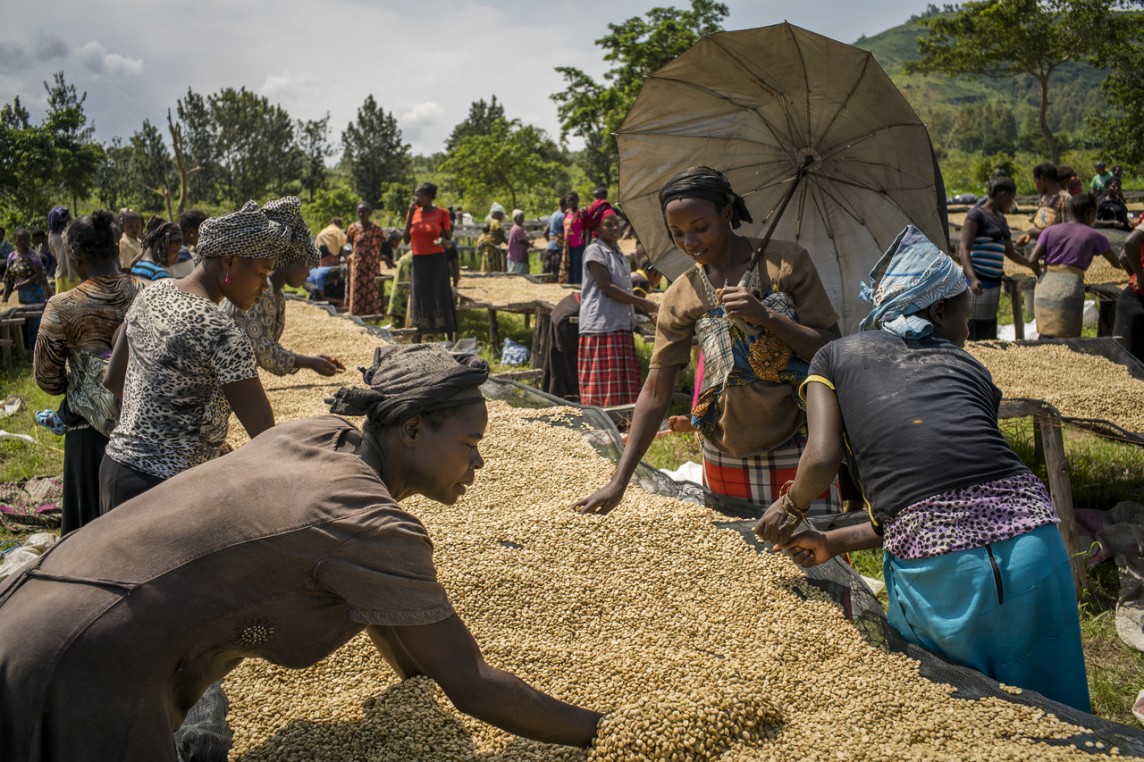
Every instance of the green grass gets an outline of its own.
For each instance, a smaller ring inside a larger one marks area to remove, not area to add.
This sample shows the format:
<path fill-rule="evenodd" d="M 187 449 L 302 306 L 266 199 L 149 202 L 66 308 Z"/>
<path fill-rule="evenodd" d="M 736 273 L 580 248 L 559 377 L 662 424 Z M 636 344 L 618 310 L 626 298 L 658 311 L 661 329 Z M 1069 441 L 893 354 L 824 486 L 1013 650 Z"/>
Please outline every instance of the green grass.
<path fill-rule="evenodd" d="M 0 419 L 0 428 L 10 433 L 29 434 L 37 441 L 34 445 L 21 440 L 0 439 L 0 482 L 20 481 L 33 476 L 57 476 L 63 473 L 63 439 L 35 423 L 34 414 L 39 409 L 56 409 L 61 398 L 43 393 L 34 382 L 29 361 L 25 360 L 14 364 L 11 372 L 0 375 L 3 380 L 2 388 L 4 397 L 14 394 L 23 398 L 25 403 L 24 409 L 12 416 Z"/>

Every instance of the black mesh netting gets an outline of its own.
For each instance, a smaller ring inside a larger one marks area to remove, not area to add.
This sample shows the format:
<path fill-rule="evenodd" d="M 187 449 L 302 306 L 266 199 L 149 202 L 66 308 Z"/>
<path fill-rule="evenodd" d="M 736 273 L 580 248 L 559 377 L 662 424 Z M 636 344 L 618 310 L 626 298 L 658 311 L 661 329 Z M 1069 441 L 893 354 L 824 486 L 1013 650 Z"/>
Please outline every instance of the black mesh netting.
<path fill-rule="evenodd" d="M 1046 698 L 1030 689 L 1016 695 L 1003 690 L 997 682 L 974 670 L 951 664 L 922 648 L 903 640 L 887 621 L 882 606 L 858 574 L 847 564 L 836 558 L 825 564 L 803 570 L 807 584 L 821 589 L 839 604 L 846 616 L 871 643 L 891 651 L 902 652 L 919 662 L 921 675 L 930 680 L 954 686 L 954 697 L 970 699 L 990 697 L 1038 708 L 1091 731 L 1067 740 L 1050 740 L 1046 743 L 1071 746 L 1080 751 L 1103 754 L 1108 752 L 1084 744 L 1102 742 L 1106 749 L 1115 746 L 1125 756 L 1144 757 L 1144 729 L 1101 719 Z M 601 454 L 616 462 L 620 454 L 620 435 L 610 418 L 598 408 L 580 407 L 521 384 L 493 378 L 482 388 L 487 398 L 503 401 L 513 406 L 537 409 L 562 407 L 560 414 L 549 419 L 550 425 L 576 429 Z M 694 484 L 675 482 L 656 469 L 641 463 L 633 479 L 641 487 L 653 493 L 707 505 L 724 517 L 716 525 L 737 530 L 748 543 L 762 551 L 767 546 L 755 538 L 752 529 L 764 508 L 756 504 L 713 494 Z M 844 514 L 838 517 L 815 521 L 865 520 L 862 514 Z M 579 412 L 577 416 L 568 417 L 569 407 Z"/>

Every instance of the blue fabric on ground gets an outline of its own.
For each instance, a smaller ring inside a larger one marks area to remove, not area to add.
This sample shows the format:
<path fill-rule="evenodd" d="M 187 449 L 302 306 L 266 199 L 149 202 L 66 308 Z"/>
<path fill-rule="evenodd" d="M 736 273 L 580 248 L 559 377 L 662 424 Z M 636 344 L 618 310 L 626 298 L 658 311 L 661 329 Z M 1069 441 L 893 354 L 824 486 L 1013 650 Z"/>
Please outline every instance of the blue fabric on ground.
<path fill-rule="evenodd" d="M 1091 712 L 1071 566 L 1057 526 L 1047 525 L 1031 532 L 990 546 L 1000 577 L 1004 603 L 998 602 L 998 586 L 990 556 L 985 547 L 917 560 L 905 560 L 884 554 L 884 571 L 888 600 L 888 621 L 903 637 L 949 661 L 973 668 L 1003 684 L 1033 690 L 1051 699 L 1086 712 Z"/>

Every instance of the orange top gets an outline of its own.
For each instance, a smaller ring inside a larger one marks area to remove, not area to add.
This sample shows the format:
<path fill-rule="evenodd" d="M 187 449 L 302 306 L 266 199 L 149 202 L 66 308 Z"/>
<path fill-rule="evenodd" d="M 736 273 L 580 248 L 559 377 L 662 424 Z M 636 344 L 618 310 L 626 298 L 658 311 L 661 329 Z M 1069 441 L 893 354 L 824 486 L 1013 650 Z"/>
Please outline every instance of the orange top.
<path fill-rule="evenodd" d="M 447 210 L 440 207 L 434 207 L 428 214 L 421 206 L 414 211 L 410 228 L 411 249 L 413 255 L 422 255 L 440 253 L 445 252 L 442 243 L 433 243 L 441 238 L 443 231 L 451 231 L 451 219 Z"/>

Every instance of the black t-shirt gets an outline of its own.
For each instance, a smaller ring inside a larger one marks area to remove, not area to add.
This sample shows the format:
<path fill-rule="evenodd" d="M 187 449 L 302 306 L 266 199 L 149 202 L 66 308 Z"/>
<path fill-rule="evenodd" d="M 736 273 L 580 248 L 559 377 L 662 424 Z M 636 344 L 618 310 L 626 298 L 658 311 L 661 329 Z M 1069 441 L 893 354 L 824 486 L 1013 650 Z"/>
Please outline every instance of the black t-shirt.
<path fill-rule="evenodd" d="M 909 342 L 883 330 L 861 332 L 824 345 L 815 355 L 809 372 L 832 383 L 840 406 L 849 447 L 849 465 L 879 523 L 893 517 L 901 509 L 939 493 L 980 484 L 1028 471 L 1009 447 L 997 426 L 997 411 L 1002 396 L 985 367 L 967 352 L 938 337 Z"/>

